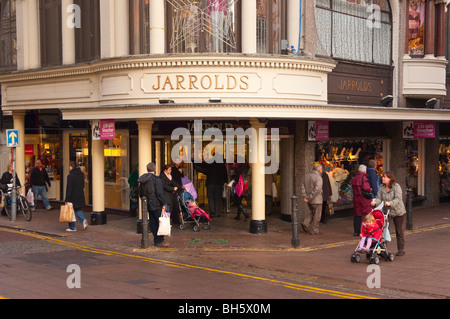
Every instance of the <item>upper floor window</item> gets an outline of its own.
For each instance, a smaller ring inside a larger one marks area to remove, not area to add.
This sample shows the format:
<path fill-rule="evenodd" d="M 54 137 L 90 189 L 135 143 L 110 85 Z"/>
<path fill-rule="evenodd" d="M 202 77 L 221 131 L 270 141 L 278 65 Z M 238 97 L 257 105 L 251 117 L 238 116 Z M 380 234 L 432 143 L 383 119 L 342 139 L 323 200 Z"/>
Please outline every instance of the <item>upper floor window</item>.
<path fill-rule="evenodd" d="M 146 54 L 150 53 L 150 49 L 149 8 L 149 0 L 129 0 L 130 24 L 130 54 Z"/>
<path fill-rule="evenodd" d="M 16 26 L 16 14 L 15 1 L 11 0 L 0 0 L 0 70 L 7 70 L 16 69 L 17 65 L 17 49 Z"/>
<path fill-rule="evenodd" d="M 388 0 L 316 0 L 316 25 L 317 33 L 316 50 L 318 55 L 325 55 L 335 58 L 362 62 L 391 65 L 392 29 L 391 11 Z"/>
<path fill-rule="evenodd" d="M 168 51 L 172 53 L 184 53 L 207 52 L 221 53 L 228 52 L 239 52 L 238 41 L 237 23 L 240 12 L 239 0 L 167 0 L 167 11 L 168 47 Z"/>
<path fill-rule="evenodd" d="M 42 67 L 60 65 L 62 64 L 62 48 L 61 9 L 61 0 L 40 0 L 39 3 L 40 17 L 41 63 Z"/>
<path fill-rule="evenodd" d="M 285 11 L 285 5 L 286 1 L 276 0 L 257 0 L 257 52 L 260 53 L 281 54 L 281 42 L 282 38 L 286 38 L 285 33 L 285 28 L 283 23 L 281 22 L 286 20 L 284 15 Z"/>
<path fill-rule="evenodd" d="M 100 15 L 99 0 L 74 0 L 74 4 L 78 5 L 80 8 L 81 28 L 75 28 L 75 47 L 76 61 L 77 63 L 95 60 L 100 58 Z"/>

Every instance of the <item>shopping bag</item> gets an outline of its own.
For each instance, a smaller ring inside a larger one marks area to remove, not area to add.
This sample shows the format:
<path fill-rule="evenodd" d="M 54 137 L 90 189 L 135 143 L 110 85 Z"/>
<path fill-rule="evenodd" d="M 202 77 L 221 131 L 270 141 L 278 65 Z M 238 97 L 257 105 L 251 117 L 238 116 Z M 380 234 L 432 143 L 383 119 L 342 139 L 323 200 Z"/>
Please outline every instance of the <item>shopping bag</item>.
<path fill-rule="evenodd" d="M 34 193 L 33 193 L 31 188 L 30 188 L 27 193 L 26 198 L 28 203 L 32 206 L 34 206 Z"/>
<path fill-rule="evenodd" d="M 67 203 L 69 204 L 63 205 L 61 206 L 60 211 L 60 215 L 59 222 L 72 222 L 74 218 L 74 214 L 73 205 L 72 203 Z"/>
<path fill-rule="evenodd" d="M 163 210 L 161 215 L 159 218 L 159 225 L 157 235 L 160 236 L 169 236 L 171 235 L 171 231 L 170 216 Z"/>

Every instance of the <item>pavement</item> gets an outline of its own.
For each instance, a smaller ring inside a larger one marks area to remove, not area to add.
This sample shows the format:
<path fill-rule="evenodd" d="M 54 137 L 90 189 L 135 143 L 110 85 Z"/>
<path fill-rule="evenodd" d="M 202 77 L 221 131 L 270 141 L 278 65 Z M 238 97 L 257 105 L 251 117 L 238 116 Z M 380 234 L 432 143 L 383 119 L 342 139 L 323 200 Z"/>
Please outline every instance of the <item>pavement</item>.
<path fill-rule="evenodd" d="M 370 289 L 369 278 L 373 271 L 364 255 L 360 263 L 351 263 L 350 258 L 360 238 L 353 236 L 353 222 L 351 212 L 339 212 L 328 218 L 326 224 L 320 224 L 321 235 L 312 235 L 305 233 L 300 226 L 298 232 L 300 244 L 297 248 L 292 246 L 293 231 L 291 223 L 280 219 L 280 214 L 276 213 L 267 217 L 267 234 L 251 234 L 249 230 L 250 220 L 235 220 L 235 211 L 211 219 L 211 229 L 194 232 L 191 227 L 181 230 L 176 223 L 172 228 L 172 235 L 165 240 L 171 245 L 167 248 L 158 248 L 152 245 L 154 237 L 149 233 L 150 246 L 146 249 L 141 247 L 142 234 L 138 233 L 137 218 L 117 213 L 108 213 L 106 225 L 89 225 L 86 231 L 82 230 L 81 223 L 77 222 L 78 232 L 66 232 L 67 223 L 59 223 L 59 208 L 56 204 L 53 210 L 38 209 L 33 212 L 32 220 L 28 223 L 20 214 L 13 223 L 5 216 L 0 216 L 0 228 L 6 228 L 35 233 L 45 236 L 57 237 L 61 240 L 79 243 L 90 247 L 141 255 L 150 255 L 157 258 L 177 260 L 216 267 L 237 269 L 262 275 L 283 277 L 287 279 L 318 283 L 324 285 L 379 293 L 381 298 L 436 299 L 450 298 L 450 258 L 448 244 L 450 240 L 450 203 L 443 203 L 436 207 L 420 207 L 413 210 L 413 230 L 406 230 L 406 256 L 397 257 L 392 261 L 381 260 L 379 264 L 380 276 L 380 285 Z M 392 242 L 388 246 L 388 250 L 397 253 L 394 227 L 391 221 Z M 91 216 L 86 210 L 85 214 L 89 221 Z"/>

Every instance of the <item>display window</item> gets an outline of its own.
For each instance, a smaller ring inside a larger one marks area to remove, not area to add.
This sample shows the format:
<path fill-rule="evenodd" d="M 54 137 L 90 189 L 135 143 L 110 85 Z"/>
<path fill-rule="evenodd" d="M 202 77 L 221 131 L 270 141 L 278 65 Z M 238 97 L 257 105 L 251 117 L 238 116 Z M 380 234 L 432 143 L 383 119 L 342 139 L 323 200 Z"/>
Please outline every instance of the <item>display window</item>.
<path fill-rule="evenodd" d="M 73 133 L 69 135 L 69 161 L 76 161 L 77 165 L 81 170 L 84 174 L 85 182 L 85 187 L 84 189 L 86 204 L 90 204 L 89 187 L 90 180 L 89 171 L 89 148 L 88 133 Z"/>
<path fill-rule="evenodd" d="M 444 139 L 440 139 L 439 144 L 440 142 L 439 153 L 439 160 L 440 188 L 440 198 L 446 198 L 450 199 L 450 138 L 446 138 Z"/>
<path fill-rule="evenodd" d="M 319 163 L 323 165 L 324 171 L 329 177 L 332 190 L 331 202 L 334 209 L 351 208 L 353 200 L 353 193 L 352 188 L 349 182 L 358 172 L 359 165 L 363 164 L 368 167 L 370 159 L 376 161 L 376 170 L 378 175 L 382 177 L 383 169 L 383 139 L 363 139 L 359 140 L 332 140 L 319 142 L 315 142 L 315 163 Z"/>
<path fill-rule="evenodd" d="M 406 186 L 412 189 L 415 195 L 418 195 L 419 177 L 419 143 L 417 139 L 410 139 L 405 140 L 406 146 L 406 164 L 405 162 L 406 168 Z"/>
<path fill-rule="evenodd" d="M 60 200 L 61 160 L 60 134 L 54 134 L 46 133 L 44 134 L 29 134 L 25 135 L 25 151 L 26 181 L 26 186 L 30 187 L 29 176 L 31 169 L 35 167 L 35 163 L 37 159 L 40 159 L 49 176 L 51 183 L 51 187 L 48 189 L 47 196 L 50 200 Z"/>

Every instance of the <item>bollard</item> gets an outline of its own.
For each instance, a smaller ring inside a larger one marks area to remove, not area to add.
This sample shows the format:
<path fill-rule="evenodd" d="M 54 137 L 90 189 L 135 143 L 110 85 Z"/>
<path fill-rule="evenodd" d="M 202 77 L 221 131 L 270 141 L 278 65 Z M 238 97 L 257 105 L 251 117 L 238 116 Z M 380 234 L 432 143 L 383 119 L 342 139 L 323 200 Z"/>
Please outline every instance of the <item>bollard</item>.
<path fill-rule="evenodd" d="M 413 229 L 412 214 L 413 194 L 413 190 L 412 188 L 408 188 L 407 190 L 406 203 L 406 211 L 407 217 L 406 228 L 407 230 L 411 230 Z"/>
<path fill-rule="evenodd" d="M 142 231 L 141 248 L 145 248 L 149 247 L 149 243 L 148 226 L 148 212 L 147 203 L 147 199 L 144 195 L 144 197 L 142 197 Z"/>
<path fill-rule="evenodd" d="M 300 246 L 300 240 L 298 236 L 298 221 L 297 210 L 298 212 L 297 205 L 297 199 L 298 199 L 295 195 L 291 197 L 292 203 L 292 241 L 291 239 L 292 246 L 296 247 Z"/>

